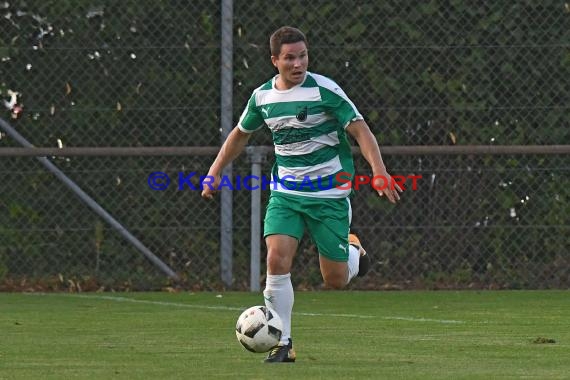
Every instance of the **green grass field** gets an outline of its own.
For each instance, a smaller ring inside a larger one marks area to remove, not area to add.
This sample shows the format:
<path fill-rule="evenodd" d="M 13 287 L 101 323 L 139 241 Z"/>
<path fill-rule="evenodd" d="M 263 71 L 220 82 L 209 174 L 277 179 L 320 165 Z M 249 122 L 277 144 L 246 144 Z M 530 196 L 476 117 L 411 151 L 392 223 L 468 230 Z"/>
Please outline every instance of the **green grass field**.
<path fill-rule="evenodd" d="M 293 320 L 293 333 L 298 362 L 291 364 L 263 364 L 264 354 L 252 354 L 241 348 L 234 335 L 235 322 L 242 309 L 262 302 L 262 295 L 249 293 L 196 293 L 0 294 L 0 379 L 215 379 L 219 378 L 282 379 L 564 379 L 570 378 L 570 291 L 443 291 L 439 292 L 297 292 Z"/>

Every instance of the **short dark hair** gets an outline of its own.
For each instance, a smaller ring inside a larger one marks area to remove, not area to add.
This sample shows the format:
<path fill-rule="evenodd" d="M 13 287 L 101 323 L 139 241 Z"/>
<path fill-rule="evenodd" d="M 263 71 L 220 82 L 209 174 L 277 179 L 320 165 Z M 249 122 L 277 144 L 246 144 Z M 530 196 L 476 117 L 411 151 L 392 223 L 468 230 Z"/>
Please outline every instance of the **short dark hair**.
<path fill-rule="evenodd" d="M 302 41 L 308 46 L 308 43 L 305 34 L 300 30 L 296 28 L 288 26 L 283 26 L 275 31 L 270 38 L 270 50 L 272 56 L 277 56 L 280 54 L 281 46 L 284 44 L 294 43 Z"/>

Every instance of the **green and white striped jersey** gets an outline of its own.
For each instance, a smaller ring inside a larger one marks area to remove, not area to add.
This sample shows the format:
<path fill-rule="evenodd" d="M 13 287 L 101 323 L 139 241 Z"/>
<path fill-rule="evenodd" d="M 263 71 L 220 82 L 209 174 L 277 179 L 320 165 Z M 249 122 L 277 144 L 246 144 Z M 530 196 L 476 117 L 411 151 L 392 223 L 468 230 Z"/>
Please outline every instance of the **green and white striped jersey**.
<path fill-rule="evenodd" d="M 346 184 L 354 175 L 354 166 L 350 149 L 345 130 L 351 121 L 363 119 L 357 109 L 338 84 L 324 76 L 307 72 L 304 82 L 288 90 L 280 91 L 275 88 L 276 76 L 261 86 L 254 90 L 238 123 L 238 129 L 249 134 L 267 124 L 271 132 L 275 148 L 276 161 L 272 171 L 272 180 L 277 183 L 271 187 L 272 191 L 295 195 L 330 198 L 342 198 L 350 195 L 350 190 Z M 342 189 L 336 187 L 344 184 Z"/>

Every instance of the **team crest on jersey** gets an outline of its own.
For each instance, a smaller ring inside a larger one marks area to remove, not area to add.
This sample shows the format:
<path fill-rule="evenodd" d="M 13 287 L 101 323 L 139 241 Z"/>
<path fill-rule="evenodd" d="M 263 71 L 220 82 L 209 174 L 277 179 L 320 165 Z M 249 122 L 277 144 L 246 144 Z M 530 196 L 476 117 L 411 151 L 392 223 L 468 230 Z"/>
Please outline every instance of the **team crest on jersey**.
<path fill-rule="evenodd" d="M 296 119 L 301 122 L 306 120 L 307 119 L 308 111 L 308 107 L 306 106 L 302 107 L 298 107 L 297 111 Z"/>

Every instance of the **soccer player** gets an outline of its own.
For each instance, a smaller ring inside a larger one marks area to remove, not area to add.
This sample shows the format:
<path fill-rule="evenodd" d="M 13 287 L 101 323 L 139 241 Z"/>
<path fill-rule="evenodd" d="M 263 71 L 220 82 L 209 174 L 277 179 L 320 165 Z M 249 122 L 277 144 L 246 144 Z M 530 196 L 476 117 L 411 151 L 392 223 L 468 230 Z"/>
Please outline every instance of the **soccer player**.
<path fill-rule="evenodd" d="M 203 198 L 211 199 L 221 179 L 222 170 L 242 152 L 251 134 L 266 125 L 272 133 L 276 160 L 272 170 L 272 178 L 278 186 L 272 186 L 264 221 L 264 235 L 268 249 L 266 287 L 263 293 L 266 306 L 276 311 L 283 321 L 283 332 L 281 342 L 269 352 L 266 362 L 295 362 L 295 356 L 291 335 L 291 317 L 294 299 L 290 268 L 306 227 L 318 250 L 320 267 L 326 289 L 342 289 L 353 277 L 365 274 L 370 266 L 370 259 L 355 235 L 349 234 L 351 209 L 349 197 L 351 190 L 346 181 L 354 177 L 354 167 L 347 133 L 355 138 L 377 181 L 390 177 L 382 160 L 378 143 L 358 110 L 339 85 L 329 78 L 308 71 L 308 43 L 305 34 L 294 27 L 284 26 L 275 31 L 270 38 L 271 61 L 279 73 L 254 90 L 236 126 L 228 136 L 207 174 L 213 177 L 212 188 L 204 185 Z M 398 185 L 385 187 L 381 182 L 374 185 L 380 195 L 395 204 L 400 198 L 401 189 Z"/>

